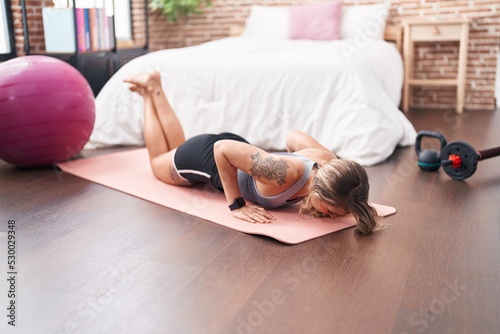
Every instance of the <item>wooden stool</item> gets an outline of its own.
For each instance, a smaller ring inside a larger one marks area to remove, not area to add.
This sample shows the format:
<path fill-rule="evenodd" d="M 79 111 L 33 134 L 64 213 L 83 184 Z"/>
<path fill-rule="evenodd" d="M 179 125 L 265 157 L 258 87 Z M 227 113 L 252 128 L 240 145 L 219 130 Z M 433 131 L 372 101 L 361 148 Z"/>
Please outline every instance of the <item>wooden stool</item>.
<path fill-rule="evenodd" d="M 404 47 L 405 77 L 403 95 L 403 111 L 408 112 L 413 93 L 413 86 L 457 86 L 457 98 L 456 109 L 458 113 L 462 113 L 464 105 L 467 58 L 468 46 L 469 21 L 464 19 L 457 20 L 427 21 L 408 21 L 404 22 Z M 441 42 L 443 41 L 456 41 L 460 42 L 458 71 L 456 79 L 417 79 L 413 77 L 414 63 L 414 42 Z"/>

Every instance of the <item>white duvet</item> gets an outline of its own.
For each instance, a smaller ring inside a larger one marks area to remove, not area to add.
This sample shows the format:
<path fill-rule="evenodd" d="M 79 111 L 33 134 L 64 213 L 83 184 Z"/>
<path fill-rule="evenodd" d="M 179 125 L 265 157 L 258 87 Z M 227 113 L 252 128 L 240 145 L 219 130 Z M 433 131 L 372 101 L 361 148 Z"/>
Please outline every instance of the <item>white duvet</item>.
<path fill-rule="evenodd" d="M 119 145 L 143 145 L 142 123 L 143 119 L 142 99 L 138 94 L 129 92 L 122 79 L 139 72 L 156 70 L 161 73 L 163 87 L 184 128 L 187 137 L 202 133 L 235 132 L 256 145 L 268 150 L 285 150 L 285 136 L 289 129 L 300 129 L 311 135 L 342 158 L 352 159 L 366 166 L 381 162 L 391 155 L 398 145 L 404 146 L 414 144 L 416 131 L 398 107 L 403 79 L 402 58 L 393 44 L 377 39 L 361 48 L 349 40 L 323 41 L 289 40 L 278 41 L 260 40 L 243 37 L 230 37 L 196 46 L 153 52 L 133 60 L 121 68 L 107 83 L 96 98 L 96 124 L 86 149 Z"/>

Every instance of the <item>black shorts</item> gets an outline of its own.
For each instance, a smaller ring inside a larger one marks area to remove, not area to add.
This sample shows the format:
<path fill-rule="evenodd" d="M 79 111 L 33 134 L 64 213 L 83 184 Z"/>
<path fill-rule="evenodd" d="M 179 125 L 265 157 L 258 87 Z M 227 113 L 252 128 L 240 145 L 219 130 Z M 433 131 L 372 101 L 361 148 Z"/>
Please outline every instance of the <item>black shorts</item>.
<path fill-rule="evenodd" d="M 232 133 L 225 132 L 218 134 L 205 134 L 194 136 L 186 141 L 178 147 L 174 155 L 173 161 L 178 174 L 183 178 L 192 183 L 202 182 L 211 184 L 218 190 L 223 191 L 223 188 L 215 161 L 213 151 L 213 147 L 216 141 L 227 139 L 241 142 L 248 143 L 244 138 Z"/>

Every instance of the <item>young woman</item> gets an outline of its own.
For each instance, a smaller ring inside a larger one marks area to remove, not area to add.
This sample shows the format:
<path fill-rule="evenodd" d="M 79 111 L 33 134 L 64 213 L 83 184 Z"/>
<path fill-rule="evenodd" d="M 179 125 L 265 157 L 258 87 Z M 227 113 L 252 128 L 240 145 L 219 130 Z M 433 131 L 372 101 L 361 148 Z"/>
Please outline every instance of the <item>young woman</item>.
<path fill-rule="evenodd" d="M 235 217 L 251 223 L 269 223 L 275 219 L 265 208 L 273 208 L 303 200 L 300 211 L 316 217 L 323 216 L 337 217 L 351 214 L 356 218 L 359 233 L 368 234 L 380 228 L 379 217 L 374 208 L 368 204 L 369 185 L 367 173 L 361 165 L 352 161 L 339 159 L 333 153 L 306 134 L 297 130 L 290 131 L 286 137 L 287 153 L 269 153 L 248 143 L 245 139 L 232 133 L 210 134 L 198 135 L 186 141 L 183 129 L 162 88 L 160 74 L 154 72 L 134 76 L 125 80 L 131 91 L 139 93 L 144 98 L 144 134 L 153 173 L 160 180 L 169 184 L 180 186 L 188 186 L 198 182 L 210 183 L 216 188 L 224 192 L 229 208 Z M 254 206 L 246 205 L 245 198 L 260 205 Z"/>

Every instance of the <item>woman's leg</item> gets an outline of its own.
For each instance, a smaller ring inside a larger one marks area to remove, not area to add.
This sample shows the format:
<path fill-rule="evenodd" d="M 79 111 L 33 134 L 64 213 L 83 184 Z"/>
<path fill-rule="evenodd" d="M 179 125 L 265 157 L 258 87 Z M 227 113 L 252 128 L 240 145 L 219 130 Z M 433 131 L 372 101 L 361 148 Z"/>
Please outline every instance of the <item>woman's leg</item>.
<path fill-rule="evenodd" d="M 123 81 L 129 83 L 129 89 L 140 94 L 144 100 L 144 133 L 146 146 L 149 154 L 152 170 L 156 177 L 163 181 L 171 184 L 182 185 L 189 184 L 178 176 L 172 161 L 173 155 L 172 151 L 185 141 L 184 131 L 175 113 L 169 103 L 162 89 L 161 84 L 160 76 L 158 72 L 154 72 L 149 74 L 139 74 Z"/>

